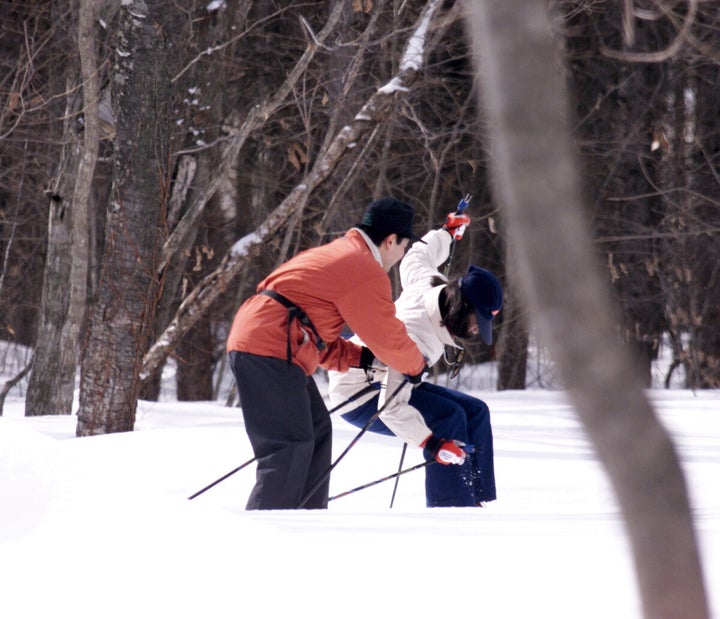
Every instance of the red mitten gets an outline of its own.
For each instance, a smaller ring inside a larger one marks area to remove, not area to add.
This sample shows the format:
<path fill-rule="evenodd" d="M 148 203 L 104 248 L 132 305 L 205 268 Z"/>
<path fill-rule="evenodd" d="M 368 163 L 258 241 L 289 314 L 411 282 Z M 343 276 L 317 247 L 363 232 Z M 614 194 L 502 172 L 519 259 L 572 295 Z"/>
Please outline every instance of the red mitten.
<path fill-rule="evenodd" d="M 465 213 L 451 213 L 447 215 L 445 223 L 442 227 L 450 233 L 454 240 L 460 240 L 464 233 L 465 229 L 470 223 L 470 219 Z"/>
<path fill-rule="evenodd" d="M 467 453 L 463 448 L 464 444 L 462 442 L 455 440 L 450 441 L 438 438 L 431 434 L 420 446 L 425 450 L 430 457 L 435 459 L 438 463 L 446 465 L 453 464 L 460 465 L 464 463 Z"/>

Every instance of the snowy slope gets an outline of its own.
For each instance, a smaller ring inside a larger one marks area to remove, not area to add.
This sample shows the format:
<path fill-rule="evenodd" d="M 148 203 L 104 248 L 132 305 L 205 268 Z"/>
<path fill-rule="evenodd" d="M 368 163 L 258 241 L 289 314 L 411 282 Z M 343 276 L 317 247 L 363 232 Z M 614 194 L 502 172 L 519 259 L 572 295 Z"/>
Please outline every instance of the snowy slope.
<path fill-rule="evenodd" d="M 142 402 L 135 433 L 74 439 L 75 417 L 24 418 L 21 398 L 7 401 L 0 428 L 0 616 L 10 619 L 39 619 L 63 613 L 74 618 L 215 618 L 255 616 L 368 617 L 369 613 L 427 618 L 470 615 L 497 618 L 627 619 L 640 616 L 631 561 L 618 512 L 604 476 L 562 391 L 533 390 L 522 392 L 475 392 L 489 403 L 493 418 L 499 500 L 485 508 L 425 509 L 422 470 L 401 476 L 393 509 L 389 508 L 392 480 L 332 501 L 328 511 L 244 512 L 244 504 L 254 476 L 251 465 L 190 502 L 187 497 L 251 457 L 239 410 L 216 403 Z M 720 607 L 720 392 L 649 391 L 661 417 L 675 438 L 688 478 L 713 608 Z M 331 495 L 382 477 L 397 470 L 402 445 L 396 439 L 366 434 L 332 474 Z M 358 430 L 335 417 L 335 451 L 338 456 Z M 404 467 L 420 462 L 420 451 L 409 448 Z"/>

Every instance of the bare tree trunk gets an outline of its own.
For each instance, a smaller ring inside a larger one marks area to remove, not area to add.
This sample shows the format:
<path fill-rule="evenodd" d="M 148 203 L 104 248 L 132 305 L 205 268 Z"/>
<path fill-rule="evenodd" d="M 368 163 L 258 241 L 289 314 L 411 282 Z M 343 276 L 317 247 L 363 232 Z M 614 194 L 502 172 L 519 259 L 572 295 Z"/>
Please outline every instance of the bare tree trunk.
<path fill-rule="evenodd" d="M 75 181 L 72 214 L 73 246 L 70 279 L 70 303 L 63 345 L 76 352 L 72 356 L 73 387 L 77 361 L 78 341 L 86 312 L 88 273 L 90 257 L 89 246 L 90 209 L 93 179 L 99 153 L 100 131 L 99 103 L 100 95 L 95 29 L 97 25 L 98 4 L 97 0 L 79 0 L 79 31 L 78 42 L 81 70 L 83 101 L 83 147 Z"/>
<path fill-rule="evenodd" d="M 72 184 L 72 195 L 66 200 L 62 192 L 51 204 L 51 229 L 48 243 L 59 243 L 47 251 L 49 257 L 44 287 L 40 333 L 37 342 L 26 402 L 26 415 L 51 414 L 71 414 L 79 350 L 79 339 L 86 311 L 88 266 L 89 262 L 89 211 L 93 178 L 99 151 L 99 89 L 97 73 L 96 42 L 94 31 L 96 26 L 97 4 L 94 0 L 79 0 L 78 42 L 83 100 L 83 140 L 81 146 L 75 133 L 76 117 L 71 114 L 66 122 L 67 154 L 67 165 L 62 172 L 66 176 L 61 181 L 68 190 Z M 75 95 L 70 91 L 68 95 L 72 100 Z"/>
<path fill-rule="evenodd" d="M 69 297 L 67 292 L 71 268 L 72 244 L 72 185 L 80 157 L 80 143 L 75 131 L 74 96 L 70 93 L 66 109 L 63 136 L 64 144 L 49 205 L 48 235 L 40 310 L 34 355 L 25 402 L 25 415 L 71 414 L 76 370 L 73 366 L 71 375 L 66 376 L 65 371 L 69 366 L 60 359 L 62 350 L 63 330 L 68 319 Z M 73 91 L 77 79 L 68 79 L 68 93 Z"/>
<path fill-rule="evenodd" d="M 168 66 L 171 49 L 165 43 L 173 28 L 171 12 L 163 1 L 125 1 L 121 7 L 120 42 L 113 76 L 117 131 L 112 194 L 107 218 L 105 251 L 96 304 L 93 308 L 87 347 L 82 366 L 77 435 L 81 436 L 133 430 L 140 383 L 139 374 L 153 320 L 160 282 L 156 274 L 163 240 L 168 184 L 168 138 L 170 123 L 170 79 Z"/>
<path fill-rule="evenodd" d="M 168 261 L 162 274 L 163 288 L 154 320 L 153 339 L 166 328 L 184 295 L 200 279 L 215 268 L 219 259 L 235 241 L 234 220 L 238 202 L 234 192 L 237 161 L 225 149 L 208 147 L 191 154 L 183 154 L 177 162 L 166 228 L 172 233 L 186 212 L 203 194 L 214 177 L 217 184 L 216 193 L 203 201 L 194 225 L 177 242 L 172 260 Z M 217 49 L 212 56 L 196 58 L 182 73 L 182 77 L 175 80 L 174 88 L 182 92 L 193 90 L 196 101 L 193 107 L 203 112 L 189 116 L 184 142 L 178 137 L 173 142 L 193 152 L 197 147 L 198 135 L 207 144 L 222 144 L 225 136 L 221 127 L 232 124 L 228 118 L 251 106 L 229 105 L 228 70 L 237 51 L 235 47 L 221 44 L 247 28 L 246 15 L 251 3 L 246 0 L 240 6 L 230 5 L 223 9 L 223 19 L 201 20 L 195 28 L 192 45 L 199 50 Z M 207 317 L 208 324 L 199 328 L 199 333 L 187 333 L 192 340 L 176 357 L 177 398 L 181 400 L 209 399 L 212 388 L 212 351 L 215 347 L 214 338 L 210 337 L 210 325 Z M 155 401 L 160 395 L 163 363 L 143 382 L 140 398 Z"/>
<path fill-rule="evenodd" d="M 176 350 L 177 376 L 176 380 L 178 401 L 208 401 L 213 399 L 212 369 L 214 360 L 213 340 L 210 320 L 203 316 L 181 341 Z"/>
<path fill-rule="evenodd" d="M 517 280 L 516 271 L 512 252 L 506 252 L 506 280 L 501 334 L 498 340 L 497 349 L 498 371 L 497 390 L 521 390 L 526 388 L 529 336 L 526 305 L 521 298 L 520 284 Z"/>
<path fill-rule="evenodd" d="M 469 27 L 479 63 L 478 74 L 490 131 L 497 197 L 505 209 L 512 251 L 518 255 L 518 275 L 541 336 L 546 338 L 582 421 L 615 490 L 631 542 L 645 618 L 650 619 L 708 619 L 709 610 L 684 477 L 671 441 L 644 395 L 638 369 L 620 347 L 616 331 L 619 321 L 595 260 L 583 212 L 575 149 L 569 137 L 565 88 L 561 80 L 545 3 L 528 0 L 479 0 L 469 3 Z"/>
<path fill-rule="evenodd" d="M 698 78 L 693 80 L 694 106 L 694 142 L 697 146 L 693 166 L 692 188 L 694 196 L 692 209 L 688 216 L 688 220 L 700 222 L 708 234 L 693 234 L 689 241 L 691 280 L 688 285 L 690 301 L 689 312 L 691 325 L 689 346 L 694 362 L 686 365 L 687 388 L 716 389 L 720 387 L 720 241 L 717 236 L 720 225 L 720 210 L 717 200 L 720 178 L 718 174 L 718 162 L 720 158 L 720 123 L 718 119 L 718 108 L 720 101 L 717 85 L 720 72 L 717 61 L 709 62 L 704 58 L 693 63 Z M 716 9 L 706 9 L 706 26 L 715 33 L 712 40 L 716 45 L 720 37 L 716 32 L 720 22 L 720 14 Z"/>
<path fill-rule="evenodd" d="M 15 386 L 30 372 L 32 365 L 32 358 L 22 370 L 10 379 L 5 382 L 0 390 L 0 416 L 2 418 L 5 399 L 10 390 Z"/>

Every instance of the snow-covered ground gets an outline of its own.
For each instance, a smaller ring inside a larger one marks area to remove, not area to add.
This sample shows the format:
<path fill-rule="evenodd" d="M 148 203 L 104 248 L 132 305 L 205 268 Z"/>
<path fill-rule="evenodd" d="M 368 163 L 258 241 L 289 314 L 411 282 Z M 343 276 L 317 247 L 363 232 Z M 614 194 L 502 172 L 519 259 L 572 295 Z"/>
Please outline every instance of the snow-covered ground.
<path fill-rule="evenodd" d="M 75 416 L 23 417 L 22 389 L 10 393 L 0 423 L 0 616 L 9 619 L 38 619 L 60 615 L 75 619 L 295 617 L 331 618 L 408 617 L 435 619 L 467 616 L 500 619 L 627 619 L 641 617 L 630 555 L 619 514 L 608 485 L 563 390 L 497 392 L 482 388 L 473 391 L 491 406 L 495 441 L 498 500 L 485 508 L 425 509 L 422 470 L 401 476 L 392 509 L 393 480 L 333 500 L 328 511 L 245 512 L 244 504 L 253 482 L 254 468 L 249 466 L 191 501 L 187 497 L 252 457 L 239 410 L 220 403 L 141 402 L 135 432 L 75 439 Z M 649 390 L 648 394 L 678 447 L 690 488 L 711 603 L 716 614 L 720 606 L 720 391 Z M 367 433 L 338 465 L 331 478 L 331 496 L 397 471 L 402 444 L 397 440 Z M 334 417 L 334 449 L 338 456 L 355 436 L 358 429 Z M 420 450 L 409 448 L 404 468 L 421 462 Z"/>

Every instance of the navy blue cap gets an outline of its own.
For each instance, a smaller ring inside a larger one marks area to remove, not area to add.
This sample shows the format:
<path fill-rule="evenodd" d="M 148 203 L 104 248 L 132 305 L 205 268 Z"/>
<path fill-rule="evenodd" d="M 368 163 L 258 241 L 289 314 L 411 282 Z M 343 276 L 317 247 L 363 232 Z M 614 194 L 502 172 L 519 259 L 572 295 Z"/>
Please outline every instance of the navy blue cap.
<path fill-rule="evenodd" d="M 501 283 L 491 272 L 471 264 L 465 274 L 460 280 L 459 287 L 465 297 L 470 301 L 474 308 L 480 334 L 484 342 L 489 345 L 492 343 L 492 321 L 494 317 L 503 306 L 503 289 Z"/>

